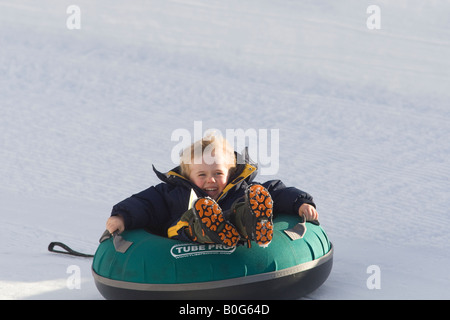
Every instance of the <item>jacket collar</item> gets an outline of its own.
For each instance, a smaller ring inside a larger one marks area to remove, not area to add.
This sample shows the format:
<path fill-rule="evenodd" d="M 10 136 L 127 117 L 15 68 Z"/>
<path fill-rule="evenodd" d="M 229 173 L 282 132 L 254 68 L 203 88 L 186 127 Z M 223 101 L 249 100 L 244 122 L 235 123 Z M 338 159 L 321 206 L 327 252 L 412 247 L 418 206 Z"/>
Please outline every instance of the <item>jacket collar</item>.
<path fill-rule="evenodd" d="M 252 162 L 248 155 L 247 149 L 246 148 L 242 154 L 235 152 L 237 163 L 237 167 L 235 173 L 229 179 L 228 183 L 217 200 L 217 201 L 224 197 L 233 187 L 238 186 L 245 181 L 250 184 L 257 175 L 258 167 L 256 163 Z M 165 173 L 162 173 L 153 166 L 153 169 L 159 179 L 164 182 L 175 185 L 183 185 L 189 188 L 192 188 L 197 191 L 204 192 L 194 184 L 188 179 L 181 175 L 180 171 L 180 166 L 178 166 L 169 171 Z"/>

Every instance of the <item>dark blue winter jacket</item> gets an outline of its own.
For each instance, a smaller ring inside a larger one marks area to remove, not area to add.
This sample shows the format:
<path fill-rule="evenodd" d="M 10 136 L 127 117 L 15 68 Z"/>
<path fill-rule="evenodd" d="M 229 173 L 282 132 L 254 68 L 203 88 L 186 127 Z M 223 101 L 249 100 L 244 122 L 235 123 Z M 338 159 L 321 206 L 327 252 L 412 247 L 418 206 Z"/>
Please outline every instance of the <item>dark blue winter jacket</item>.
<path fill-rule="evenodd" d="M 162 173 L 153 168 L 156 174 L 163 182 L 140 192 L 120 202 L 113 207 L 111 215 L 120 215 L 124 218 L 125 229 L 132 229 L 145 228 L 154 233 L 167 237 L 169 228 L 177 223 L 183 213 L 187 211 L 191 190 L 192 188 L 198 197 L 207 196 L 205 192 L 180 174 L 180 166 L 166 173 Z M 222 193 L 217 201 L 223 211 L 230 209 L 233 203 L 243 196 L 247 186 L 252 183 L 257 173 L 257 165 L 251 162 L 248 158 L 236 153 L 237 158 L 244 161 L 238 161 L 237 169 Z M 305 203 L 315 206 L 311 195 L 294 187 L 287 187 L 279 180 L 271 180 L 261 184 L 270 192 L 274 202 L 274 217 L 278 213 L 298 214 L 299 207 Z"/>

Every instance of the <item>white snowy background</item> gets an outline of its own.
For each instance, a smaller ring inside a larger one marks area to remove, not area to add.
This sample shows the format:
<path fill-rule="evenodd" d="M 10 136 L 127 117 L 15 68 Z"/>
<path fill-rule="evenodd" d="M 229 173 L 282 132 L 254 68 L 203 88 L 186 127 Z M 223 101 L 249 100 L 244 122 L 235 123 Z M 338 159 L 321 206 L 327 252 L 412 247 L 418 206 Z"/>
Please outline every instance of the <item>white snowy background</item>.
<path fill-rule="evenodd" d="M 307 299 L 450 299 L 450 291 L 450 65 L 450 2 L 446 0 L 354 0 L 340 1 L 310 0 L 182 0 L 122 1 L 0 0 L 0 193 L 1 215 L 0 250 L 0 299 L 101 299 L 91 275 L 91 260 L 48 253 L 48 242 L 61 241 L 82 252 L 94 253 L 112 206 L 130 195 L 158 182 L 150 165 L 164 171 L 176 166 L 169 157 L 176 142 L 170 140 L 175 129 L 183 128 L 193 132 L 194 121 L 202 121 L 203 129 L 279 129 L 279 172 L 273 176 L 259 176 L 258 181 L 278 178 L 315 196 L 321 222 L 335 247 L 334 267 L 327 281 Z M 75 4 L 81 9 L 81 29 L 67 29 L 67 7 Z M 381 29 L 369 29 L 366 23 L 370 4 L 380 6 Z M 381 288 L 369 290 L 367 268 L 378 265 Z M 81 288 L 70 289 L 71 266 L 80 267 Z"/>

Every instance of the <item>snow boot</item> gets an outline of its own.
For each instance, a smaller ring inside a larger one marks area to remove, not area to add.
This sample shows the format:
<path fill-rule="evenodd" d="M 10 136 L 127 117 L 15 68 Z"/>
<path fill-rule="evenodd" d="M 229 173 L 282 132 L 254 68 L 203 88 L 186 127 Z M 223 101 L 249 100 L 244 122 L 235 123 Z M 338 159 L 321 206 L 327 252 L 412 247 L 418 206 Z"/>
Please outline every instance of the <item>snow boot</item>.
<path fill-rule="evenodd" d="M 230 223 L 224 219 L 223 213 L 220 207 L 213 199 L 207 197 L 205 198 L 200 198 L 195 201 L 193 208 L 184 213 L 180 220 L 188 222 L 188 226 L 185 228 L 185 232 L 191 239 L 193 241 L 201 243 L 216 243 L 225 245 L 229 247 L 235 247 L 240 239 L 240 237 L 235 227 Z"/>
<path fill-rule="evenodd" d="M 234 215 L 233 219 L 236 227 L 242 239 L 247 241 L 249 247 L 251 246 L 250 241 L 256 241 L 257 244 L 262 247 L 267 247 L 271 242 L 273 235 L 273 200 L 266 188 L 259 184 L 253 184 L 248 187 L 245 193 L 244 201 L 239 200 L 234 203 L 232 207 L 232 211 Z"/>

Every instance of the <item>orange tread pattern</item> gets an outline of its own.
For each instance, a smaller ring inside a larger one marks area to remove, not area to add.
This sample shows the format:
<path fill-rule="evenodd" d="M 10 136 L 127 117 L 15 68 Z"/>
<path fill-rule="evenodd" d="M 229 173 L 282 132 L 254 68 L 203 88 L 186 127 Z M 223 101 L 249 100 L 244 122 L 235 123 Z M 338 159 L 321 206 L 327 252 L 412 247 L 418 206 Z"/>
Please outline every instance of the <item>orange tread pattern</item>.
<path fill-rule="evenodd" d="M 256 225 L 256 241 L 258 245 L 263 246 L 267 246 L 271 242 L 273 235 L 273 226 L 272 222 L 273 206 L 273 202 L 269 192 L 261 185 L 253 185 L 249 187 L 248 193 L 248 197 L 251 209 L 253 212 L 257 220 Z"/>
<path fill-rule="evenodd" d="M 223 244 L 227 246 L 232 247 L 236 246 L 240 238 L 239 234 L 234 226 L 224 221 L 222 211 L 217 203 L 211 199 L 206 198 L 202 198 L 197 200 L 194 206 L 199 216 L 204 227 L 217 234 L 221 240 Z"/>

